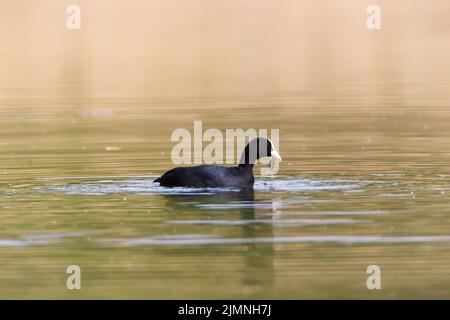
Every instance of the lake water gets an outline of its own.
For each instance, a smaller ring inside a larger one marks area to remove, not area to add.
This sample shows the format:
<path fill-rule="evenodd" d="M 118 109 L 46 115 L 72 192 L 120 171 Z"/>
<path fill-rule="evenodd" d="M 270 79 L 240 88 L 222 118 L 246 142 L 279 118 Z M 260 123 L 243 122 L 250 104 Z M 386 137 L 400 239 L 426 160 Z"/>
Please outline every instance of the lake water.
<path fill-rule="evenodd" d="M 0 36 L 9 44 L 0 54 L 0 298 L 247 298 L 370 298 L 450 298 L 450 94 L 450 24 L 447 17 L 449 3 L 435 0 L 427 7 L 419 1 L 382 2 L 384 23 L 381 31 L 367 31 L 365 7 L 350 1 L 338 5 L 320 1 L 318 6 L 304 3 L 263 1 L 259 5 L 234 1 L 199 1 L 195 7 L 172 1 L 151 3 L 157 14 L 143 2 L 132 1 L 124 8 L 117 3 L 80 1 L 85 19 L 79 32 L 65 30 L 65 7 L 48 0 L 43 13 L 36 5 L 23 0 L 8 4 L 8 14 L 0 13 Z M 203 128 L 279 128 L 281 164 L 277 175 L 263 178 L 257 165 L 254 192 L 160 188 L 153 179 L 174 166 L 170 159 L 172 131 L 181 127 L 192 131 L 195 119 L 203 121 Z M 81 290 L 66 289 L 68 265 L 79 265 L 82 272 Z M 369 265 L 380 266 L 382 290 L 366 289 Z M 42 18 L 57 16 L 61 10 L 62 20 Z"/>

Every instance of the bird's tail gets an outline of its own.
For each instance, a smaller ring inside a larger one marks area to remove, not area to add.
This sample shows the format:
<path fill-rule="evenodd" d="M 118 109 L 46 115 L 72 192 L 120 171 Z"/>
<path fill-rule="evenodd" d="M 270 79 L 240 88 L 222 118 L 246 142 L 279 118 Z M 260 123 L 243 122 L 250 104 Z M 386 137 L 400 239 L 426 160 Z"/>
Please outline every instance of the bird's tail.
<path fill-rule="evenodd" d="M 161 180 L 161 178 L 158 178 L 153 181 L 154 182 L 160 182 Z"/>

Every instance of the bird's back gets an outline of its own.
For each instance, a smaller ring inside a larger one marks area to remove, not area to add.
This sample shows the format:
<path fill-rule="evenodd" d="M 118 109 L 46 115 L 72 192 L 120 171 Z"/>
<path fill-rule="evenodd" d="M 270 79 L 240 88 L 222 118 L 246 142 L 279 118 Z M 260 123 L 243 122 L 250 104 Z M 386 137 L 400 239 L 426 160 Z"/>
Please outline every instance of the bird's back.
<path fill-rule="evenodd" d="M 239 167 L 228 167 L 213 165 L 199 165 L 201 166 L 187 167 L 180 167 L 169 170 L 154 182 L 159 182 L 161 186 L 176 187 L 194 187 L 198 188 L 205 187 L 246 187 L 253 186 L 254 179 L 252 171 L 245 170 Z"/>

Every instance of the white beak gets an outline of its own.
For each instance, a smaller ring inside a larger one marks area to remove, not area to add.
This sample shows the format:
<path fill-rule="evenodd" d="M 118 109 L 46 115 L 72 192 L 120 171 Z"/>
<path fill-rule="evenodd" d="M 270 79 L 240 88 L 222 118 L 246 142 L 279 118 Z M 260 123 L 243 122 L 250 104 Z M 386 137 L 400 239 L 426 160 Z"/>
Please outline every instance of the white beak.
<path fill-rule="evenodd" d="M 278 152 L 274 149 L 271 150 L 271 155 L 272 159 L 279 161 L 282 161 L 282 159 Z"/>

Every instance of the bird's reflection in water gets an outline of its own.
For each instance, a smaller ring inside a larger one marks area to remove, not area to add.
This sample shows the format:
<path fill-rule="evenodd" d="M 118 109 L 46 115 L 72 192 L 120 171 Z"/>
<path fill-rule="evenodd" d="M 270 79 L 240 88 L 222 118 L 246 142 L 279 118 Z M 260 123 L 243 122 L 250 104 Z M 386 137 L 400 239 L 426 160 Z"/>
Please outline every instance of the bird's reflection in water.
<path fill-rule="evenodd" d="M 164 195 L 167 199 L 167 205 L 172 210 L 188 212 L 194 214 L 196 221 L 202 220 L 214 222 L 209 215 L 207 220 L 206 215 L 213 212 L 221 215 L 220 221 L 224 221 L 223 228 L 230 228 L 226 223 L 228 220 L 233 221 L 240 221 L 236 224 L 232 224 L 234 228 L 240 228 L 240 235 L 234 233 L 232 237 L 239 237 L 248 239 L 261 238 L 273 238 L 273 223 L 258 223 L 260 219 L 254 220 L 259 211 L 266 213 L 275 209 L 272 200 L 257 200 L 253 189 L 245 189 L 240 191 L 223 191 L 213 192 L 209 191 L 190 194 Z M 242 269 L 242 289 L 250 294 L 267 294 L 267 290 L 272 288 L 274 275 L 274 249 L 272 243 L 250 243 L 246 244 L 240 244 L 242 255 L 244 265 Z M 220 232 L 220 224 L 214 224 L 214 228 Z M 224 229 L 224 233 L 230 230 Z"/>

